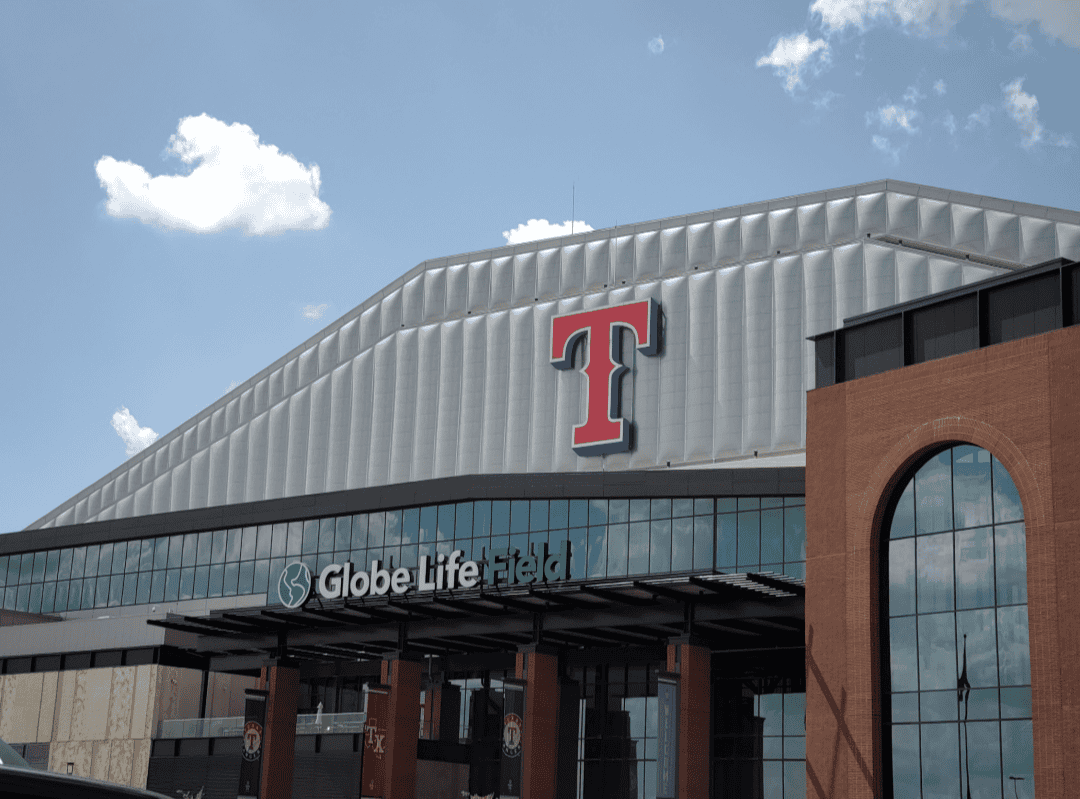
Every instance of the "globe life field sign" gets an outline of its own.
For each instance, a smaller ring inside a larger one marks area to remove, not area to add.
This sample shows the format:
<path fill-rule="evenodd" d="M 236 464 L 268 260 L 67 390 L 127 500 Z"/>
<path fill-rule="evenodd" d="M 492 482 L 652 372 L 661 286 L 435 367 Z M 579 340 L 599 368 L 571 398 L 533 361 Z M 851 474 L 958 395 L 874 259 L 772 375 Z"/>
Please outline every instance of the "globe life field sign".
<path fill-rule="evenodd" d="M 350 562 L 328 564 L 315 581 L 308 566 L 299 561 L 288 563 L 278 581 L 278 595 L 282 604 L 290 609 L 303 606 L 315 591 L 323 599 L 358 598 L 366 596 L 401 595 L 413 590 L 420 592 L 474 588 L 482 581 L 490 585 L 522 585 L 568 579 L 571 553 L 570 541 L 562 541 L 557 549 L 549 553 L 546 544 L 534 545 L 532 553 L 521 553 L 515 548 L 492 549 L 490 562 L 463 560 L 463 550 L 454 550 L 448 555 L 420 556 L 418 568 L 383 568 L 381 560 L 372 560 L 370 570 L 358 569 Z"/>

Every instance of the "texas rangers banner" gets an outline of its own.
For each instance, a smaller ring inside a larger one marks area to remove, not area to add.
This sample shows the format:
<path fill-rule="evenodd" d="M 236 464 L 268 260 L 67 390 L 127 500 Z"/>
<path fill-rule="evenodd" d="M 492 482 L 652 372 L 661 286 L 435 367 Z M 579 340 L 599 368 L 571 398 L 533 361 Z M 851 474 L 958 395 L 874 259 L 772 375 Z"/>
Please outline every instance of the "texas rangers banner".
<path fill-rule="evenodd" d="M 265 723 L 268 695 L 267 691 L 247 689 L 245 700 L 245 717 L 241 752 L 242 756 L 239 782 L 238 799 L 259 799 L 265 732 Z"/>
<path fill-rule="evenodd" d="M 656 795 L 657 799 L 675 799 L 677 788 L 678 726 L 679 696 L 678 675 L 665 673 L 661 673 L 658 678 L 658 713 L 657 786 Z"/>
<path fill-rule="evenodd" d="M 364 733 L 360 796 L 364 799 L 382 799 L 385 795 L 385 761 L 390 703 L 390 687 L 383 685 L 371 685 L 366 687 L 366 715 Z"/>
<path fill-rule="evenodd" d="M 522 760 L 522 746 L 525 727 L 525 683 L 505 681 L 503 688 L 503 718 L 501 742 L 501 764 L 498 796 L 502 799 L 521 799 Z"/>

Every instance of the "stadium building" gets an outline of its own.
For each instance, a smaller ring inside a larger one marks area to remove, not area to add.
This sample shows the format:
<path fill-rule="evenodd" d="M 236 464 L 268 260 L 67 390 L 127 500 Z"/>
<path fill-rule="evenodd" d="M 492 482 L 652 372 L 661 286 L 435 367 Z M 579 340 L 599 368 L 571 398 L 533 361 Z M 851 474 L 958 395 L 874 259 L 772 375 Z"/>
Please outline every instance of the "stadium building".
<path fill-rule="evenodd" d="M 0 536 L 0 736 L 41 767 L 187 796 L 315 797 L 681 797 L 1067 797 L 1080 776 L 1069 746 L 1080 733 L 1080 621 L 1072 606 L 1080 595 L 1080 390 L 1080 214 L 893 181 L 879 182 L 425 262 L 25 530 Z"/>

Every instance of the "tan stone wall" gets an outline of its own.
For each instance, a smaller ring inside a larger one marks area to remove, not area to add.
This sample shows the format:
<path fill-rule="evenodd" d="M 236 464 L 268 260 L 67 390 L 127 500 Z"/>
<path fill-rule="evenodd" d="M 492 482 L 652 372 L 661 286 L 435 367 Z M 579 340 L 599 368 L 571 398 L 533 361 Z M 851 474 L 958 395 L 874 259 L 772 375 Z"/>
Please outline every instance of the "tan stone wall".
<path fill-rule="evenodd" d="M 167 666 L 147 665 L 0 676 L 0 738 L 11 743 L 50 742 L 49 769 L 66 773 L 67 764 L 72 762 L 74 774 L 137 787 L 145 787 L 152 740 L 162 719 L 199 717 L 202 672 Z M 243 688 L 254 687 L 254 679 L 211 674 L 210 685 L 216 687 L 213 715 L 242 715 Z"/>

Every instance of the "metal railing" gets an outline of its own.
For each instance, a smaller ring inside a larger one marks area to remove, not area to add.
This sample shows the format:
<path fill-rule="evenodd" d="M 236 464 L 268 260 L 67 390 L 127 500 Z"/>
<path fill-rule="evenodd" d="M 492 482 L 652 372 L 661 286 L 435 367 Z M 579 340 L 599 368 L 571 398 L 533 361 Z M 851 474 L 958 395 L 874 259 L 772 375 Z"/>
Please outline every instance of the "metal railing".
<path fill-rule="evenodd" d="M 223 737 L 239 737 L 243 735 L 244 717 L 231 717 L 161 720 L 157 738 L 164 739 Z M 363 732 L 366 714 L 362 712 L 344 713 L 301 714 L 297 716 L 296 735 L 322 734 L 343 734 Z"/>

